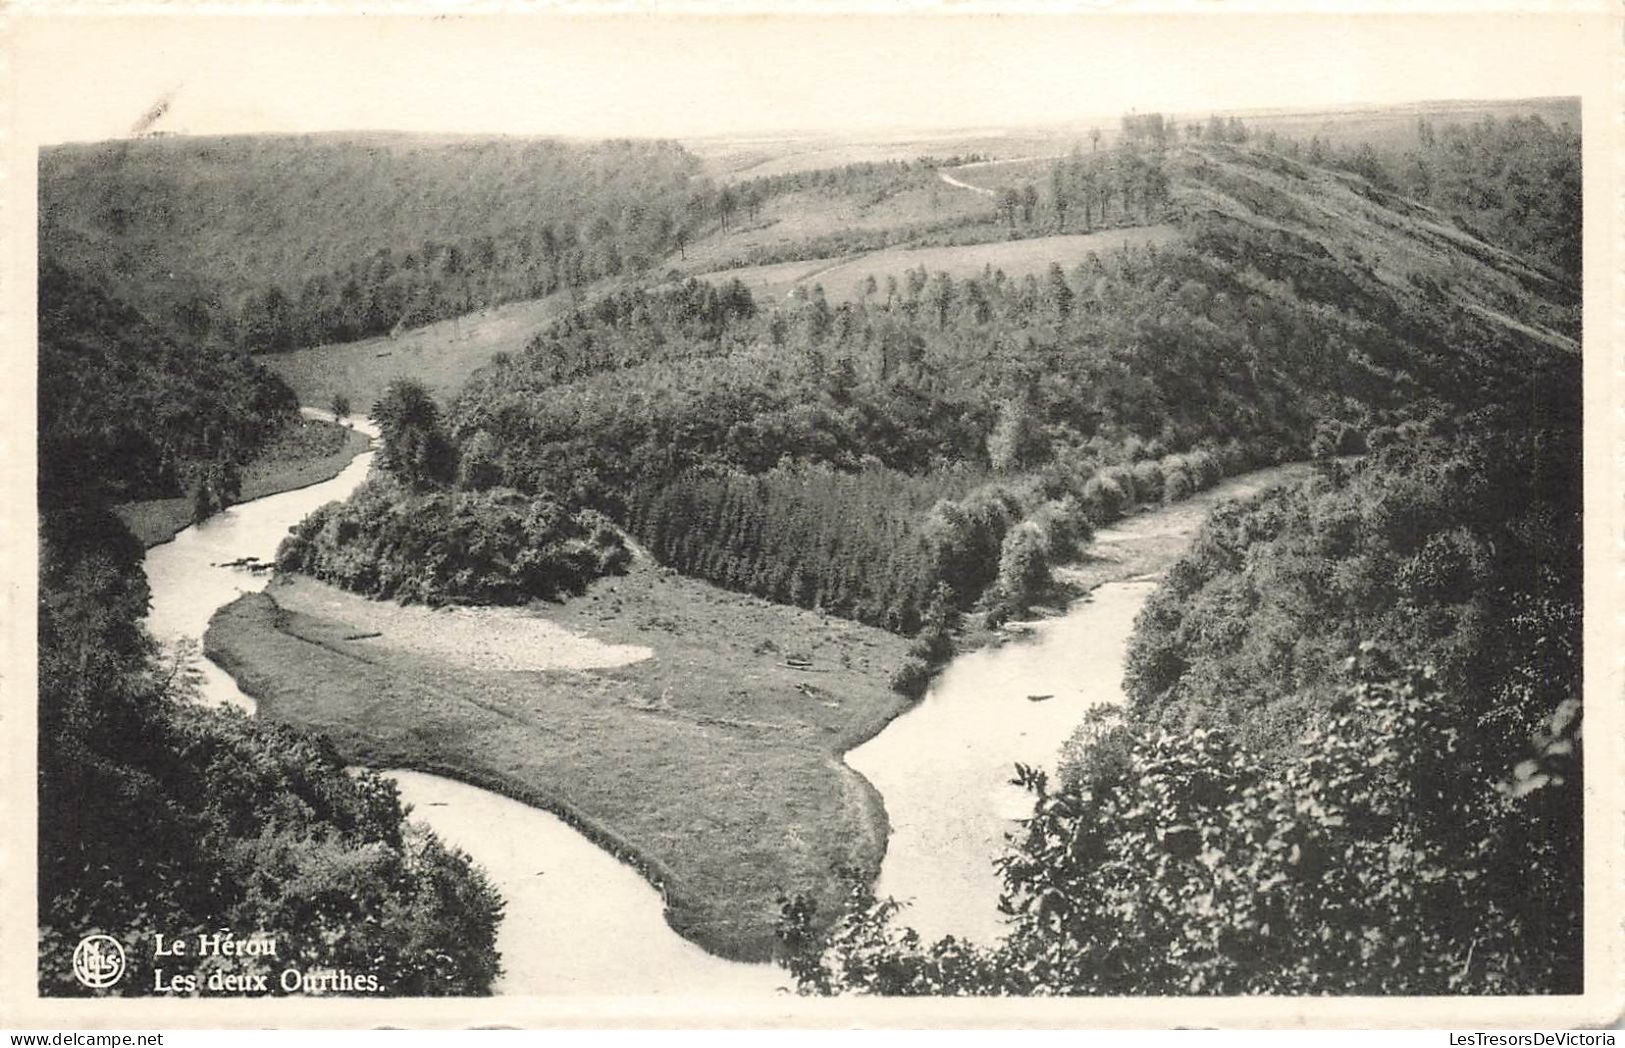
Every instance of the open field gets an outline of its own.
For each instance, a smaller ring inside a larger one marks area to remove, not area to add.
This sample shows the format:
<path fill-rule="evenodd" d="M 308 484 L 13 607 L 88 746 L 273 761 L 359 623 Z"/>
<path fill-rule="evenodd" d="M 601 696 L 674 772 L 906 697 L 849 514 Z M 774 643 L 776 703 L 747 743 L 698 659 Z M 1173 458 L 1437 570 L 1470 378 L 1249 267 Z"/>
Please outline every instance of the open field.
<path fill-rule="evenodd" d="M 1351 146 L 1368 142 L 1377 147 L 1407 147 L 1416 142 L 1416 121 L 1423 117 L 1440 125 L 1451 122 L 1472 123 L 1491 115 L 1497 119 L 1538 116 L 1553 126 L 1567 122 L 1578 128 L 1581 122 L 1578 98 L 1562 97 L 1507 100 L 1421 102 L 1404 105 L 1378 105 L 1332 110 L 1293 110 L 1258 112 L 1238 111 L 1239 118 L 1256 133 L 1270 132 L 1307 142 L 1316 135 L 1326 142 L 1340 146 Z"/>
<path fill-rule="evenodd" d="M 882 631 L 720 590 L 639 561 L 627 576 L 600 580 L 583 596 L 558 606 L 496 612 L 514 637 L 536 620 L 557 644 L 562 630 L 577 637 L 559 665 L 445 658 L 440 632 L 468 627 L 456 612 L 372 605 L 310 580 L 278 578 L 264 594 L 248 595 L 218 612 L 205 639 L 206 649 L 259 703 L 260 715 L 326 733 L 349 761 L 445 774 L 559 813 L 642 871 L 667 894 L 669 921 L 678 932 L 718 954 L 747 960 L 770 955 L 780 892 L 814 890 L 822 912 L 833 912 L 839 890 L 830 866 L 844 862 L 873 877 L 886 847 L 887 821 L 874 789 L 841 762 L 840 754 L 876 733 L 906 705 L 885 683 L 908 642 Z M 635 646 L 652 654 L 628 663 L 622 654 Z M 791 654 L 807 658 L 806 669 L 787 665 Z"/>
<path fill-rule="evenodd" d="M 294 389 L 303 405 L 326 409 L 337 392 L 349 396 L 354 414 L 365 416 L 390 382 L 399 377 L 413 377 L 427 384 L 439 399 L 453 397 L 472 372 L 486 363 L 498 352 L 518 353 L 539 330 L 569 307 L 570 295 L 561 293 L 543 298 L 514 302 L 402 332 L 394 337 L 382 336 L 346 343 L 336 343 L 259 356 L 258 360 L 279 374 Z"/>
<path fill-rule="evenodd" d="M 943 183 L 933 175 L 928 186 L 911 186 L 877 200 L 859 195 L 816 190 L 800 191 L 776 196 L 767 201 L 756 218 L 742 223 L 725 234 L 718 232 L 687 247 L 685 261 L 666 260 L 691 272 L 702 272 L 728 265 L 733 260 L 751 257 L 749 253 L 843 233 L 873 233 L 894 230 L 900 240 L 911 232 L 940 225 L 984 221 L 992 217 L 993 209 L 988 201 Z"/>
<path fill-rule="evenodd" d="M 1009 129 L 972 129 L 842 135 L 830 134 L 731 136 L 684 139 L 683 146 L 702 159 L 712 176 L 728 181 L 841 166 L 854 163 L 974 154 L 993 157 L 1023 156 L 1043 152 L 1059 152 L 1086 138 L 1091 127 L 1098 126 L 1109 132 L 1119 124 L 1114 117 L 1052 126 Z"/>
<path fill-rule="evenodd" d="M 1068 155 L 1062 152 L 1055 152 L 1050 154 L 1006 159 L 963 165 L 947 171 L 953 178 L 982 192 L 993 194 L 1007 186 L 1019 188 L 1029 184 L 1042 188 L 1049 184 L 1052 167 L 1057 159 Z"/>
<path fill-rule="evenodd" d="M 872 275 L 884 291 L 885 277 L 923 266 L 928 272 L 946 271 L 958 280 L 977 275 L 990 266 L 1014 278 L 1045 272 L 1053 261 L 1069 269 L 1092 252 L 1167 243 L 1178 234 L 1172 226 L 1159 225 L 970 245 L 921 248 L 892 248 L 847 259 L 829 259 L 773 264 L 705 274 L 702 279 L 715 280 L 740 279 L 755 295 L 782 299 L 798 286 L 821 284 L 831 302 L 858 299 L 866 278 Z"/>
<path fill-rule="evenodd" d="M 366 449 L 370 439 L 352 428 L 314 419 L 303 419 L 265 449 L 261 455 L 243 470 L 239 502 L 246 501 L 323 482 L 337 475 L 355 456 Z M 116 508 L 121 518 L 146 548 L 166 542 L 192 523 L 193 500 L 186 496 L 128 503 Z"/>

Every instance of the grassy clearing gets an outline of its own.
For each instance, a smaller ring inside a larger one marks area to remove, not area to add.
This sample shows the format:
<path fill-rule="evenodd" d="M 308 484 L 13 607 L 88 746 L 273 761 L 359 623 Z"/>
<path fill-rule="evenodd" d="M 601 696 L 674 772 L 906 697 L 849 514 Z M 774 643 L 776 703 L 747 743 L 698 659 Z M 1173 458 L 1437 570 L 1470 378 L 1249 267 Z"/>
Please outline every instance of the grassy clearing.
<path fill-rule="evenodd" d="M 413 609 L 417 624 L 365 622 L 343 594 L 308 580 L 276 579 L 265 593 L 244 597 L 216 614 L 205 639 L 206 650 L 260 701 L 260 714 L 330 735 L 348 761 L 446 774 L 559 813 L 644 872 L 667 896 L 669 921 L 678 932 L 717 954 L 756 961 L 770 956 L 779 893 L 813 887 L 825 912 L 834 912 L 838 890 L 830 867 L 842 862 L 874 875 L 886 847 L 887 825 L 878 795 L 838 757 L 879 730 L 906 705 L 885 683 L 907 642 L 885 632 L 713 588 L 641 561 L 624 577 L 600 580 L 580 599 L 510 615 L 536 617 L 598 642 L 652 648 L 649 659 L 594 669 L 508 669 L 502 663 L 451 665 L 428 639 L 444 612 Z M 810 659 L 810 669 L 786 665 L 792 654 Z"/>
<path fill-rule="evenodd" d="M 886 276 L 901 276 L 905 271 L 922 266 L 929 272 L 945 271 L 958 280 L 978 275 L 987 267 L 1004 271 L 1007 276 L 1018 279 L 1030 273 L 1042 274 L 1054 261 L 1069 269 L 1092 252 L 1104 252 L 1128 246 L 1169 243 L 1177 234 L 1173 226 L 1159 225 L 970 245 L 888 249 L 849 259 L 815 260 L 743 268 L 703 275 L 702 279 L 717 281 L 738 277 L 755 295 L 782 299 L 796 287 L 821 284 L 832 303 L 859 298 L 865 279 L 873 275 L 884 293 Z"/>
<path fill-rule="evenodd" d="M 455 395 L 470 374 L 499 352 L 518 353 L 539 330 L 568 309 L 571 297 L 565 292 L 543 298 L 510 303 L 401 333 L 395 337 L 383 336 L 347 343 L 327 344 L 256 358 L 280 375 L 296 392 L 302 404 L 327 409 L 336 393 L 348 396 L 355 414 L 365 415 L 393 379 L 410 376 L 424 382 L 442 399 Z"/>
<path fill-rule="evenodd" d="M 968 164 L 952 169 L 949 173 L 956 179 L 969 185 L 995 193 L 1005 187 L 1022 187 L 1029 184 L 1047 190 L 1055 161 L 1069 154 L 1053 151 L 1046 155 L 1023 157 Z M 1089 147 L 1083 145 L 1082 150 L 1087 152 Z"/>
<path fill-rule="evenodd" d="M 303 418 L 263 449 L 260 455 L 243 469 L 239 503 L 323 482 L 337 475 L 369 445 L 368 437 L 348 427 L 325 421 Z M 186 496 L 128 503 L 116 508 L 121 518 L 146 548 L 166 542 L 192 523 L 193 500 Z"/>
<path fill-rule="evenodd" d="M 939 130 L 910 134 L 807 134 L 787 136 L 721 136 L 683 140 L 683 146 L 703 160 L 708 172 L 725 181 L 828 168 L 855 163 L 914 159 L 923 156 L 979 155 L 1011 157 L 1064 151 L 1087 138 L 1090 122 L 1052 128 Z M 1100 123 L 1109 133 L 1116 120 Z"/>
<path fill-rule="evenodd" d="M 716 233 L 687 247 L 684 260 L 668 259 L 689 272 L 699 273 L 718 269 L 737 259 L 764 257 L 750 253 L 847 232 L 903 231 L 906 237 L 910 231 L 951 223 L 984 221 L 994 213 L 991 202 L 933 179 L 929 185 L 912 187 L 875 200 L 858 195 L 816 190 L 800 191 L 770 198 L 762 207 L 758 216 L 725 233 Z"/>

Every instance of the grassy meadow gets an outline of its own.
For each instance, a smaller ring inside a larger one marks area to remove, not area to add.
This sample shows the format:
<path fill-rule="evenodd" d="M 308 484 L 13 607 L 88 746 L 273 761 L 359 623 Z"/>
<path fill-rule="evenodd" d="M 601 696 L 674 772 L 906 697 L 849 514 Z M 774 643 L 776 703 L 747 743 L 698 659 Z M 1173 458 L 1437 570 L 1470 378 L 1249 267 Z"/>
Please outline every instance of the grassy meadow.
<path fill-rule="evenodd" d="M 880 730 L 906 704 L 885 682 L 907 646 L 905 637 L 719 589 L 639 560 L 627 576 L 599 580 L 583 598 L 511 613 L 542 620 L 554 642 L 558 626 L 602 644 L 647 646 L 651 658 L 594 669 L 513 669 L 501 661 L 446 660 L 429 638 L 459 614 L 363 601 L 310 580 L 282 578 L 220 611 L 207 633 L 205 650 L 259 700 L 259 715 L 330 736 L 348 762 L 442 773 L 559 813 L 662 887 L 674 929 L 721 956 L 759 961 L 770 955 L 780 893 L 811 886 L 831 914 L 841 891 L 831 867 L 841 863 L 872 877 L 884 853 L 888 827 L 879 797 L 839 756 Z"/>
<path fill-rule="evenodd" d="M 814 284 L 822 285 L 832 303 L 860 298 L 866 279 L 874 276 L 883 296 L 887 276 L 900 277 L 909 270 L 923 267 L 930 273 L 946 272 L 957 280 L 978 276 L 990 267 L 1013 279 L 1044 274 L 1053 262 L 1069 270 L 1093 252 L 1168 243 L 1177 235 L 1173 226 L 1157 225 L 968 245 L 913 248 L 892 248 L 846 259 L 819 259 L 742 268 L 701 275 L 705 280 L 739 279 L 758 297 L 781 300 L 798 287 L 810 290 Z"/>
<path fill-rule="evenodd" d="M 568 292 L 542 298 L 515 302 L 395 334 L 351 342 L 324 344 L 258 358 L 293 388 L 303 405 L 327 409 L 336 393 L 349 397 L 354 414 L 365 415 L 393 379 L 409 376 L 425 383 L 440 397 L 451 397 L 471 373 L 499 352 L 518 353 L 539 328 L 563 313 L 571 302 Z"/>

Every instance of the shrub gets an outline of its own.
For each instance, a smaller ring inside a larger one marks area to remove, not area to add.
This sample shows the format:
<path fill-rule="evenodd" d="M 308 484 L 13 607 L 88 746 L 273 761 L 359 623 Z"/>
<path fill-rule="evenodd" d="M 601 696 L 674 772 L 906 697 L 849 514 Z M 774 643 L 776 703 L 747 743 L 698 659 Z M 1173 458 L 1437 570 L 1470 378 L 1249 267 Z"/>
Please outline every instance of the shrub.
<path fill-rule="evenodd" d="M 1108 524 L 1121 518 L 1128 500 L 1121 486 L 1116 480 L 1098 472 L 1084 485 L 1083 500 L 1090 518 L 1095 524 Z"/>
<path fill-rule="evenodd" d="M 920 698 L 928 688 L 933 674 L 933 668 L 917 658 L 909 657 L 892 674 L 889 682 L 891 689 L 912 700 Z"/>
<path fill-rule="evenodd" d="M 380 466 L 410 488 L 420 490 L 449 483 L 457 465 L 455 451 L 444 429 L 439 407 L 421 382 L 411 379 L 397 379 L 390 384 L 370 412 L 380 427 L 383 446 L 378 459 Z"/>
<path fill-rule="evenodd" d="M 1157 461 L 1145 460 L 1135 464 L 1132 469 L 1135 490 L 1141 499 L 1147 501 L 1153 501 L 1162 499 L 1164 477 L 1162 468 Z"/>
<path fill-rule="evenodd" d="M 1304 759 L 1271 764 L 1215 729 L 1171 733 L 1087 719 L 1064 782 L 1053 790 L 1045 773 L 1018 766 L 1017 781 L 1032 791 L 1035 806 L 1000 863 L 1009 931 L 996 945 L 983 949 L 948 940 L 928 944 L 897 923 L 898 907 L 857 889 L 829 935 L 811 935 L 807 915 L 787 909 L 782 934 L 796 956 L 786 962 L 806 992 L 922 994 L 1500 994 L 1577 992 L 1582 962 L 1580 867 L 1569 840 L 1583 818 L 1578 703 L 1558 703 L 1513 767 L 1490 763 L 1454 719 L 1458 704 L 1424 669 L 1395 667 L 1369 648 L 1350 670 L 1355 680 L 1319 729 L 1303 735 Z"/>
<path fill-rule="evenodd" d="M 1001 545 L 997 586 L 997 600 L 1009 614 L 1025 613 L 1033 598 L 1050 582 L 1049 564 L 1044 534 L 1039 527 L 1027 520 L 1009 531 Z"/>
<path fill-rule="evenodd" d="M 1232 439 L 1219 447 L 1216 454 L 1224 476 L 1234 476 L 1247 470 L 1253 461 L 1251 454 L 1245 445 L 1240 440 Z"/>
<path fill-rule="evenodd" d="M 1203 449 L 1192 452 L 1186 457 L 1196 486 L 1200 490 L 1206 490 L 1218 484 L 1224 478 L 1224 470 L 1217 456 L 1208 450 Z"/>
<path fill-rule="evenodd" d="M 1345 426 L 1342 422 L 1332 419 L 1317 422 L 1309 447 L 1310 456 L 1317 460 L 1327 459 L 1336 455 L 1344 434 Z"/>
<path fill-rule="evenodd" d="M 1196 485 L 1189 470 L 1183 464 L 1168 471 L 1166 475 L 1164 487 L 1164 501 L 1169 503 L 1183 500 L 1190 497 L 1196 490 Z"/>
<path fill-rule="evenodd" d="M 1062 499 L 1052 500 L 1041 505 L 1031 518 L 1044 534 L 1046 551 L 1051 563 L 1068 561 L 1078 557 L 1091 538 L 1093 530 L 1082 502 L 1073 495 Z"/>

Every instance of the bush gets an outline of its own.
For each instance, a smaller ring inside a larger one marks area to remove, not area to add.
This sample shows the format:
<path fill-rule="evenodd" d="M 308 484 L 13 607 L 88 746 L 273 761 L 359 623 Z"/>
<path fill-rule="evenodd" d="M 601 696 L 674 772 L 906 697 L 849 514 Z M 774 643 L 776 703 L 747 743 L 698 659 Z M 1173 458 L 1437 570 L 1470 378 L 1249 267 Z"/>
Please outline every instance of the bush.
<path fill-rule="evenodd" d="M 1121 518 L 1128 502 L 1125 492 L 1117 481 L 1098 472 L 1084 484 L 1083 499 L 1091 521 L 1100 525 L 1109 524 Z"/>
<path fill-rule="evenodd" d="M 912 700 L 918 700 L 928 688 L 934 672 L 932 667 L 919 659 L 911 657 L 905 660 L 892 674 L 889 682 L 891 689 Z"/>
<path fill-rule="evenodd" d="M 1164 501 L 1171 503 L 1189 498 L 1196 490 L 1196 485 L 1189 470 L 1182 465 L 1169 470 L 1166 475 L 1164 487 Z"/>
<path fill-rule="evenodd" d="M 1073 495 L 1059 500 L 1052 500 L 1041 505 L 1031 518 L 1044 534 L 1046 552 L 1051 564 L 1073 560 L 1079 556 L 1092 537 L 1093 531 L 1082 502 Z"/>
<path fill-rule="evenodd" d="M 1155 461 L 1146 460 L 1136 463 L 1132 470 L 1135 491 L 1142 500 L 1149 501 L 1161 500 L 1162 496 L 1164 479 L 1162 467 Z"/>
<path fill-rule="evenodd" d="M 1374 428 L 1371 432 L 1367 442 L 1370 451 L 1377 451 L 1396 443 L 1398 439 L 1398 432 L 1395 427 L 1385 425 Z"/>
<path fill-rule="evenodd" d="M 920 629 L 909 649 L 910 656 L 932 667 L 943 665 L 952 658 L 954 651 L 953 635 L 960 622 L 960 616 L 951 587 L 939 582 L 925 611 Z"/>
<path fill-rule="evenodd" d="M 500 450 L 494 438 L 487 431 L 478 431 L 463 446 L 459 463 L 457 481 L 459 487 L 472 491 L 485 491 L 500 484 L 503 474 L 500 458 Z"/>
<path fill-rule="evenodd" d="M 1344 436 L 1345 426 L 1341 421 L 1328 419 L 1317 422 L 1309 447 L 1310 457 L 1316 460 L 1328 459 L 1336 455 Z"/>
<path fill-rule="evenodd" d="M 1001 546 L 996 598 L 1008 614 L 1021 614 L 1027 610 L 1032 600 L 1050 582 L 1050 567 L 1046 549 L 1045 536 L 1039 527 L 1027 520 L 1009 531 Z"/>

